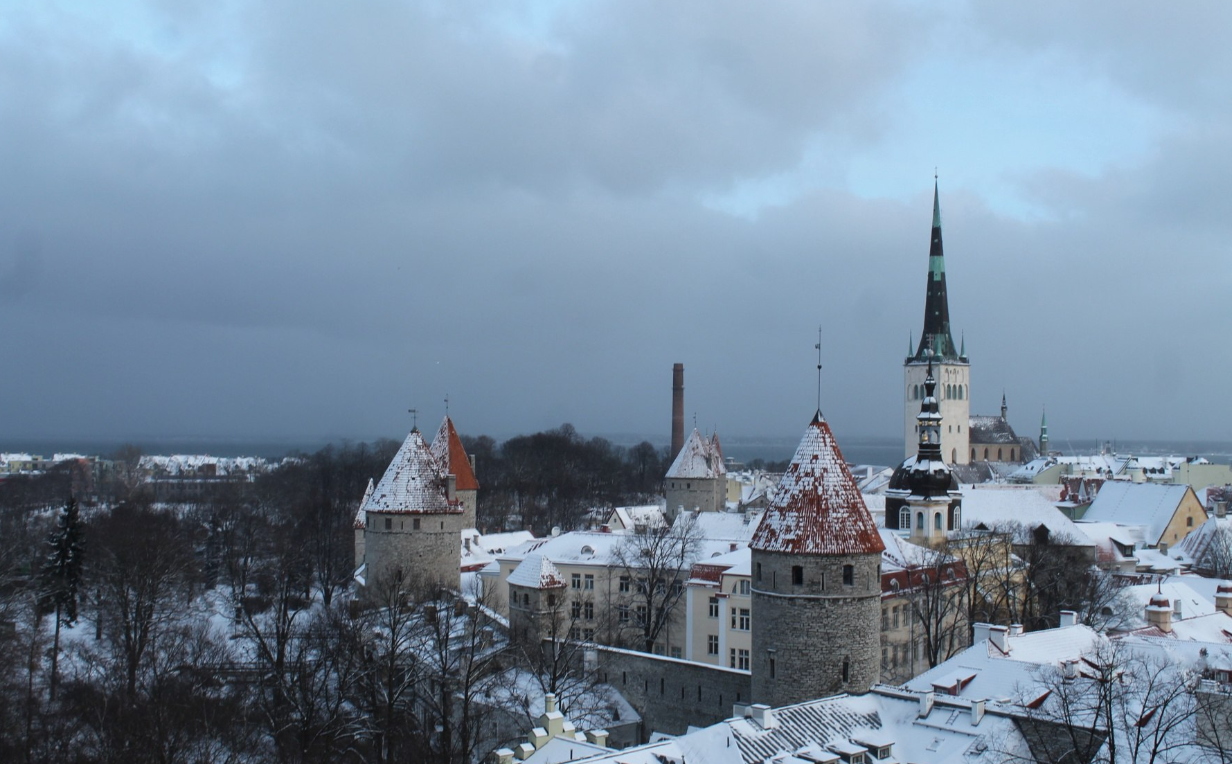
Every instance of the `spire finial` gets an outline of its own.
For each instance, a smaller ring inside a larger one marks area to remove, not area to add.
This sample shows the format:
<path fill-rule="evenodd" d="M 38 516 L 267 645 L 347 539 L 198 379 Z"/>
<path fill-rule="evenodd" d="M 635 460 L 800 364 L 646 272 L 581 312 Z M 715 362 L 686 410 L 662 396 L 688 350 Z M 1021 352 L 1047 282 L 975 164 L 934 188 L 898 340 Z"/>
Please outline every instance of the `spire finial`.
<path fill-rule="evenodd" d="M 965 330 L 961 336 L 960 359 L 966 359 L 965 344 Z"/>
<path fill-rule="evenodd" d="M 412 432 L 418 432 L 417 421 L 417 415 L 418 413 L 416 408 L 408 408 L 408 413 L 412 414 L 413 418 L 413 423 Z"/>
<path fill-rule="evenodd" d="M 817 411 L 819 415 L 821 411 L 820 405 L 821 399 L 822 364 L 821 345 L 822 328 L 819 324 L 818 331 L 818 341 L 815 347 L 818 356 L 817 365 Z"/>
<path fill-rule="evenodd" d="M 446 394 L 444 399 L 445 411 L 447 418 L 449 415 L 449 396 L 450 395 Z"/>

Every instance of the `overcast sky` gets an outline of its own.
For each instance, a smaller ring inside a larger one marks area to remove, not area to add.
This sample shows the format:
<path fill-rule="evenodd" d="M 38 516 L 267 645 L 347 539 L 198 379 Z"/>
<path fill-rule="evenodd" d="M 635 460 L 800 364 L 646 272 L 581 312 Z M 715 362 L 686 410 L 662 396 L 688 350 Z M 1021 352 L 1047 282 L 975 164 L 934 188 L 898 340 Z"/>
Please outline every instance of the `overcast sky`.
<path fill-rule="evenodd" d="M 814 409 L 816 328 L 823 327 L 823 409 L 839 435 L 899 435 L 904 354 L 922 324 L 934 166 L 940 177 L 951 316 L 971 355 L 973 412 L 994 413 L 1005 390 L 1018 432 L 1034 435 L 1045 404 L 1053 438 L 1227 438 L 1232 288 L 1232 4 L 1143 2 L 865 3 L 606 0 L 397 2 L 15 1 L 0 16 L 0 426 L 7 436 L 290 438 L 401 436 L 413 405 L 434 429 L 447 396 L 460 431 L 509 435 L 570 422 L 583 432 L 669 434 L 671 363 L 685 363 L 687 417 L 727 435 L 797 436 Z"/>

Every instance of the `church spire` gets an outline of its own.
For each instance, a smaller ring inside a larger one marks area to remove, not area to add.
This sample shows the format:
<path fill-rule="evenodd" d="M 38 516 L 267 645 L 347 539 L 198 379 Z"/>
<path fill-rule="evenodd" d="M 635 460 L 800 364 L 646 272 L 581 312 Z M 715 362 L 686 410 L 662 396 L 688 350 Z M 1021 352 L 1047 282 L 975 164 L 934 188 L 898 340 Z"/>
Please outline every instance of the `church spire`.
<path fill-rule="evenodd" d="M 1046 406 L 1042 412 L 1039 441 L 1039 451 L 1042 456 L 1047 456 L 1048 452 L 1049 439 L 1046 418 Z"/>
<path fill-rule="evenodd" d="M 919 435 L 918 454 L 917 463 L 926 461 L 943 462 L 940 438 L 941 415 L 938 401 L 935 395 L 937 383 L 933 373 L 932 358 L 931 351 L 928 356 L 928 371 L 924 383 L 924 393 L 920 412 L 917 416 Z"/>
<path fill-rule="evenodd" d="M 935 180 L 933 217 L 929 258 L 924 325 L 921 339 L 912 360 L 923 361 L 926 356 L 926 348 L 931 347 L 941 360 L 951 361 L 960 359 L 951 335 L 943 251 L 939 197 L 939 186 Z"/>

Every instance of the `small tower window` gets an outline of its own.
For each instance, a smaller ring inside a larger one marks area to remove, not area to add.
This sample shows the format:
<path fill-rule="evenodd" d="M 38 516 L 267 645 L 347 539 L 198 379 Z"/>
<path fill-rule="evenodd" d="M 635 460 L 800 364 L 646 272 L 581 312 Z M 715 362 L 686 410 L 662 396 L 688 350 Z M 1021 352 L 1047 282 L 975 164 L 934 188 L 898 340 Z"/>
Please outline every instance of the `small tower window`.
<path fill-rule="evenodd" d="M 899 516 L 899 525 L 900 529 L 910 529 L 910 510 L 907 506 L 900 509 Z"/>
<path fill-rule="evenodd" d="M 998 461 L 1002 461 L 1002 449 L 999 448 L 997 451 L 997 459 Z"/>
<path fill-rule="evenodd" d="M 385 524 L 385 530 L 392 530 L 392 518 L 387 517 L 384 522 Z"/>
<path fill-rule="evenodd" d="M 420 519 L 415 517 L 412 522 L 412 530 L 420 530 L 421 526 Z"/>
<path fill-rule="evenodd" d="M 850 660 L 845 656 L 842 663 L 842 680 L 844 684 L 848 683 L 850 680 Z"/>
<path fill-rule="evenodd" d="M 800 586 L 804 584 L 803 577 L 803 570 L 802 566 L 797 565 L 792 567 L 792 584 L 796 586 Z M 1191 522 L 1192 524 L 1192 518 L 1190 518 Z"/>
<path fill-rule="evenodd" d="M 916 528 L 922 531 L 925 527 L 924 520 L 924 516 L 922 512 L 917 512 L 916 519 Z"/>
<path fill-rule="evenodd" d="M 978 458 L 977 457 L 976 450 L 973 448 L 971 451 L 971 460 L 974 461 Z"/>
<path fill-rule="evenodd" d="M 985 448 L 983 453 L 983 457 L 986 462 L 989 458 L 989 449 Z"/>
<path fill-rule="evenodd" d="M 843 584 L 849 586 L 854 585 L 854 566 L 852 565 L 848 564 L 843 566 Z"/>
<path fill-rule="evenodd" d="M 951 463 L 956 463 L 956 449 L 952 449 L 951 458 Z"/>
<path fill-rule="evenodd" d="M 939 531 L 943 529 L 942 526 L 942 518 L 941 513 L 938 512 L 934 514 L 934 523 L 935 529 Z"/>
<path fill-rule="evenodd" d="M 762 579 L 762 566 L 759 561 L 756 565 L 756 578 L 759 583 Z"/>

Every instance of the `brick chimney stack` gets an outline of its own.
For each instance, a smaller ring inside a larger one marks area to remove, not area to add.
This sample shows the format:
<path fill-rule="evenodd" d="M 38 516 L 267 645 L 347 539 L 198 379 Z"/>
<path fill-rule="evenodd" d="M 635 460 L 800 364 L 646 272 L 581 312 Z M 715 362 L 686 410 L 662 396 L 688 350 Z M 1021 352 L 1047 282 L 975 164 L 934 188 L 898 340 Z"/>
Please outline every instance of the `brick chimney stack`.
<path fill-rule="evenodd" d="M 674 461 L 684 443 L 684 368 L 682 363 L 674 363 L 673 368 L 672 426 L 670 460 Z"/>

